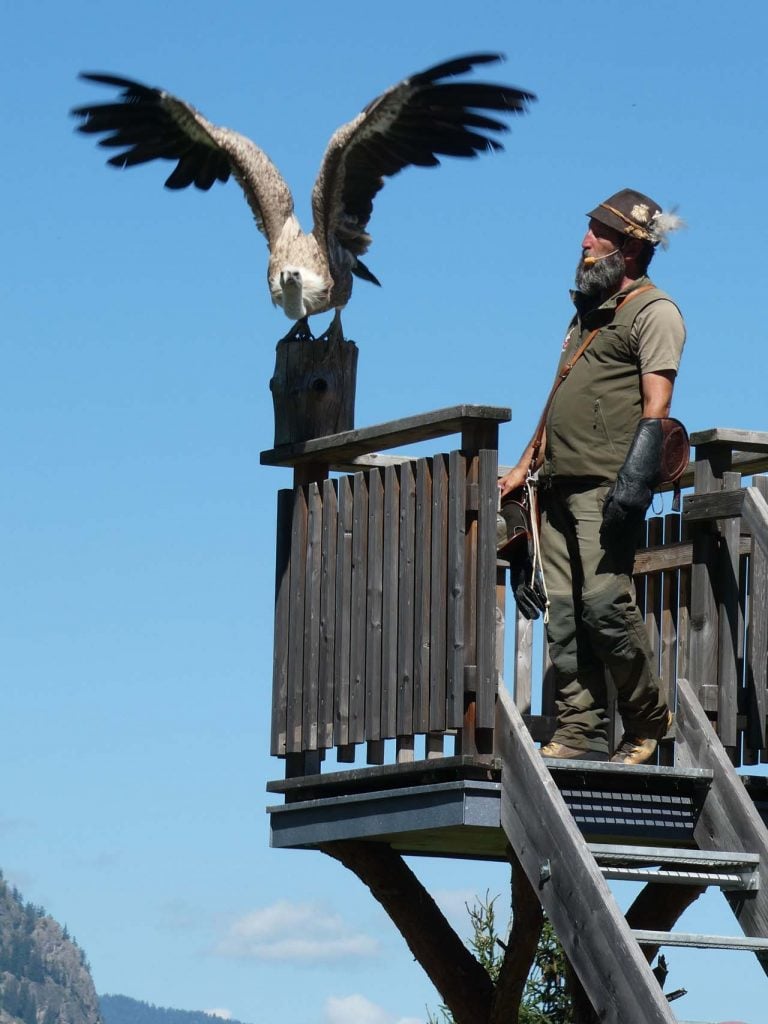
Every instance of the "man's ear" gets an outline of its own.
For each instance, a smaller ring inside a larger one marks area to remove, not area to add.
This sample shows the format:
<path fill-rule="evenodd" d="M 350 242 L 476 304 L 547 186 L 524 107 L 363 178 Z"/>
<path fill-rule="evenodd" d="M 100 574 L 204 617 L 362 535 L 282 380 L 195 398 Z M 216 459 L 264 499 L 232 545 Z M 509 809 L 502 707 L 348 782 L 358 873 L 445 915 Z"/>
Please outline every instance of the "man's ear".
<path fill-rule="evenodd" d="M 620 246 L 620 249 L 625 258 L 637 258 L 641 251 L 643 245 L 642 240 L 634 238 L 630 236 L 625 236 Z"/>

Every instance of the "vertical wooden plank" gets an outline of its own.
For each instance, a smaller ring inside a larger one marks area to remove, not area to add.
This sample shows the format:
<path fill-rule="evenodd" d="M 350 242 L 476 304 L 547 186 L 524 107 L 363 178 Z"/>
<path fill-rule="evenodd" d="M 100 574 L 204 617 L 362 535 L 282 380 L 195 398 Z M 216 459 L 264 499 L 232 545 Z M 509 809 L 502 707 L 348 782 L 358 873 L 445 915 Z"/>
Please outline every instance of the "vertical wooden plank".
<path fill-rule="evenodd" d="M 302 753 L 303 674 L 304 658 L 304 627 L 306 556 L 308 511 L 307 504 L 307 487 L 295 487 L 294 495 L 291 536 L 290 595 L 290 625 L 288 641 L 288 672 L 286 753 Z"/>
<path fill-rule="evenodd" d="M 712 582 L 716 572 L 716 544 L 712 526 L 706 524 L 695 526 L 692 531 L 693 545 L 693 560 L 691 584 L 690 629 L 690 680 L 705 710 L 717 711 L 717 681 L 718 609 Z M 722 486 L 722 454 L 715 446 L 703 445 L 697 448 L 694 477 L 694 489 L 697 494 L 720 490 Z"/>
<path fill-rule="evenodd" d="M 385 745 L 383 740 L 370 741 L 366 745 L 366 761 L 368 764 L 379 765 L 383 764 L 385 759 Z"/>
<path fill-rule="evenodd" d="M 661 618 L 660 627 L 661 639 L 660 672 L 665 698 L 668 705 L 673 708 L 676 680 L 678 603 L 679 569 L 664 570 L 662 582 Z M 673 544 L 679 542 L 681 521 L 679 513 L 669 513 L 664 520 L 664 544 Z"/>
<path fill-rule="evenodd" d="M 305 564 L 303 677 L 302 700 L 302 752 L 318 750 L 319 657 L 320 651 L 321 546 L 322 526 L 322 510 L 319 487 L 315 481 L 308 485 L 307 492 L 308 519 L 307 524 L 307 540 Z"/>
<path fill-rule="evenodd" d="M 542 715 L 555 719 L 557 714 L 556 700 L 557 696 L 557 675 L 549 653 L 549 646 L 545 639 L 542 648 Z"/>
<path fill-rule="evenodd" d="M 646 574 L 646 582 L 645 621 L 651 650 L 654 656 L 654 666 L 658 673 L 661 645 L 661 639 L 660 634 L 661 620 L 662 587 L 661 573 L 655 573 Z M 657 516 L 647 521 L 647 546 L 652 547 L 661 546 L 663 542 L 663 520 Z"/>
<path fill-rule="evenodd" d="M 367 594 L 365 670 L 365 738 L 369 742 L 381 740 L 382 652 L 383 565 L 384 515 L 384 491 L 382 475 L 378 469 L 372 469 L 367 475 L 368 487 L 367 587 Z M 368 756 L 379 756 L 370 750 Z"/>
<path fill-rule="evenodd" d="M 739 680 L 737 652 L 738 642 L 739 595 L 738 591 L 739 563 L 740 519 L 718 520 L 720 539 L 717 562 L 718 634 L 718 731 L 720 739 L 733 763 L 739 764 L 737 717 Z M 723 476 L 723 489 L 738 489 L 741 485 L 740 473 L 726 472 Z"/>
<path fill-rule="evenodd" d="M 742 540 L 740 544 L 741 555 L 739 565 L 739 674 L 740 687 L 738 696 L 739 718 L 738 740 L 742 766 L 752 766 L 760 763 L 760 749 L 759 742 L 754 748 L 751 744 L 750 724 L 752 717 L 749 696 L 750 692 L 748 662 L 748 626 L 747 617 L 749 609 L 749 583 L 751 571 L 751 560 L 749 553 L 745 553 Z"/>
<path fill-rule="evenodd" d="M 662 581 L 660 633 L 661 640 L 660 663 L 661 686 L 665 701 L 670 708 L 674 707 L 676 681 L 676 669 L 678 649 L 677 641 L 679 569 L 664 570 Z M 664 517 L 664 544 L 673 544 L 680 540 L 680 514 L 671 513 Z M 674 763 L 673 743 L 661 744 L 659 755 L 659 765 L 670 766 Z"/>
<path fill-rule="evenodd" d="M 319 690 L 318 727 L 318 744 L 320 748 L 330 748 L 334 742 L 335 637 L 336 633 L 336 602 L 338 515 L 338 500 L 335 480 L 324 480 L 323 485 L 321 577 Z"/>
<path fill-rule="evenodd" d="M 737 749 L 739 753 L 739 764 L 756 764 L 760 759 L 757 751 L 748 763 L 745 759 L 746 738 L 748 723 L 746 693 L 746 624 L 749 557 L 743 549 L 741 534 L 741 520 L 739 520 L 736 535 L 737 595 L 736 636 L 737 712 Z M 737 474 L 739 488 L 741 485 L 740 474 Z"/>
<path fill-rule="evenodd" d="M 278 490 L 277 503 L 277 525 L 273 673 L 271 720 L 271 740 L 270 751 L 273 756 L 284 756 L 286 752 L 288 669 L 288 642 L 290 619 L 290 562 L 293 491 L 289 489 Z"/>
<path fill-rule="evenodd" d="M 460 451 L 452 451 L 449 456 L 447 583 L 446 614 L 447 622 L 446 709 L 446 723 L 448 728 L 461 728 L 464 709 L 464 674 L 465 652 L 464 624 L 466 516 L 466 462 Z"/>
<path fill-rule="evenodd" d="M 464 626 L 465 660 L 464 668 L 465 710 L 467 702 L 475 699 L 477 647 L 477 582 L 478 560 L 478 498 L 479 456 L 473 452 L 465 461 L 466 475 L 465 507 L 466 513 L 465 525 L 464 584 Z"/>
<path fill-rule="evenodd" d="M 350 649 L 351 605 L 352 527 L 352 489 L 350 477 L 344 476 L 338 480 L 338 493 L 336 580 L 336 610 L 334 648 L 335 666 L 334 710 L 334 743 L 338 748 L 349 744 Z"/>
<path fill-rule="evenodd" d="M 506 611 L 507 583 L 507 562 L 497 559 L 496 568 L 496 585 L 495 589 L 496 611 L 495 654 L 495 665 L 497 684 L 504 679 L 505 649 Z"/>
<path fill-rule="evenodd" d="M 361 472 L 353 475 L 353 515 L 352 548 L 350 663 L 350 690 L 349 743 L 361 743 L 365 738 L 365 682 L 367 619 L 367 549 L 368 527 L 368 498 L 367 475 Z"/>
<path fill-rule="evenodd" d="M 753 751 L 760 751 L 761 760 L 768 760 L 766 736 L 766 717 L 768 713 L 768 554 L 753 539 L 749 562 L 749 611 L 747 641 L 746 694 L 747 725 L 746 744 Z M 768 499 L 768 477 L 754 477 L 753 484 Z"/>
<path fill-rule="evenodd" d="M 446 705 L 447 579 L 448 519 L 448 474 L 447 455 L 438 455 L 433 458 L 431 522 L 430 638 L 429 698 L 428 703 L 428 728 L 430 732 L 442 732 L 446 727 Z"/>
<path fill-rule="evenodd" d="M 646 592 L 647 576 L 643 573 L 634 574 L 633 580 L 635 591 L 635 600 L 641 614 L 645 619 L 646 611 Z M 645 548 L 649 545 L 648 534 L 648 519 L 643 523 L 641 540 L 637 550 L 639 551 Z"/>
<path fill-rule="evenodd" d="M 515 631 L 515 649 L 514 688 L 513 692 L 515 705 L 522 715 L 530 715 L 532 708 L 532 681 L 533 641 L 534 623 L 521 614 L 513 603 L 514 613 L 513 624 Z"/>
<path fill-rule="evenodd" d="M 382 673 L 381 732 L 383 738 L 395 737 L 397 730 L 397 700 L 398 586 L 399 512 L 400 494 L 399 478 L 395 466 L 387 466 L 384 472 L 384 507 L 382 597 Z"/>
<path fill-rule="evenodd" d="M 496 515 L 498 495 L 498 469 L 497 452 L 492 449 L 484 449 L 479 454 L 478 503 L 478 585 L 477 608 L 477 713 L 476 724 L 478 729 L 493 729 L 495 720 L 495 703 L 497 685 L 495 657 L 496 607 L 495 585 L 496 581 Z"/>
<path fill-rule="evenodd" d="M 414 565 L 415 549 L 415 511 L 416 491 L 413 464 L 407 463 L 400 467 L 399 537 L 398 598 L 397 710 L 396 717 L 397 737 L 411 737 L 413 733 L 413 704 L 415 569 Z"/>
<path fill-rule="evenodd" d="M 414 636 L 413 729 L 415 733 L 426 733 L 429 729 L 430 620 L 431 544 L 432 458 L 418 460 L 416 468 L 416 518 Z"/>
<path fill-rule="evenodd" d="M 692 565 L 686 565 L 679 570 L 678 601 L 678 622 L 677 626 L 678 640 L 676 677 L 690 679 L 690 639 L 691 633 L 690 622 Z M 688 542 L 690 538 L 690 525 L 681 519 L 680 530 L 680 537 L 683 542 Z"/>

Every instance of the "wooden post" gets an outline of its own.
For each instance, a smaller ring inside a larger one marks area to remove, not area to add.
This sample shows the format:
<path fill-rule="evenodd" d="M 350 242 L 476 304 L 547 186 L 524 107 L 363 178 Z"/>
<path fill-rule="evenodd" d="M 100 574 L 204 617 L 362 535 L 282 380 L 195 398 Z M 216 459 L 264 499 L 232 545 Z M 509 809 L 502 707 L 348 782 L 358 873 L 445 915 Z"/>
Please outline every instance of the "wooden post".
<path fill-rule="evenodd" d="M 329 331 L 328 336 L 315 340 L 282 340 L 277 344 L 275 370 L 269 386 L 272 393 L 275 419 L 275 446 L 304 441 L 353 429 L 358 349 L 355 343 Z"/>
<path fill-rule="evenodd" d="M 738 638 L 743 628 L 743 623 L 739 624 L 739 564 L 740 518 L 718 520 L 721 541 L 718 553 L 718 668 L 718 733 L 720 740 L 734 764 L 739 764 L 739 741 L 737 725 L 740 666 L 738 658 Z M 736 490 L 740 488 L 741 478 L 739 473 L 727 472 L 723 474 L 723 490 Z"/>
<path fill-rule="evenodd" d="M 690 680 L 706 711 L 716 712 L 718 704 L 717 656 L 718 638 L 718 606 L 712 583 L 716 576 L 716 538 L 711 525 L 696 526 L 693 536 L 692 593 L 690 615 Z M 731 450 L 718 444 L 703 444 L 696 447 L 695 488 L 696 493 L 708 493 L 722 489 L 722 475 L 730 466 Z"/>
<path fill-rule="evenodd" d="M 768 554 L 753 539 L 750 557 L 749 599 L 750 607 L 747 647 L 746 691 L 747 733 L 745 740 L 745 763 L 756 763 L 758 759 L 766 760 L 768 744 L 766 740 L 766 717 L 768 713 L 768 666 L 767 662 L 768 640 Z M 752 482 L 768 499 L 768 477 L 756 477 Z"/>

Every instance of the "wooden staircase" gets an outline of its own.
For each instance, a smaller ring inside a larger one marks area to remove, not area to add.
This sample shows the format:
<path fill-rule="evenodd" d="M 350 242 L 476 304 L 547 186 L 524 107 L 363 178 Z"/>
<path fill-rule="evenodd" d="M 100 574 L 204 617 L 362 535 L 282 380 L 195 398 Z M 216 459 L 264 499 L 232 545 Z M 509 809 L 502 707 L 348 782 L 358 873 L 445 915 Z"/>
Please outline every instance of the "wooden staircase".
<path fill-rule="evenodd" d="M 586 843 L 548 768 L 553 762 L 541 758 L 509 693 L 501 685 L 497 705 L 497 742 L 502 761 L 501 821 L 505 834 L 552 923 L 600 1020 L 617 1024 L 651 1024 L 676 1020 L 643 952 L 643 947 L 678 946 L 738 949 L 754 951 L 767 971 L 768 965 L 768 832 L 686 680 L 678 680 L 678 745 L 681 766 L 712 769 L 712 782 L 694 833 L 700 849 Z M 745 933 L 744 938 L 631 929 L 606 882 L 609 878 L 701 887 L 716 885 L 723 890 Z"/>

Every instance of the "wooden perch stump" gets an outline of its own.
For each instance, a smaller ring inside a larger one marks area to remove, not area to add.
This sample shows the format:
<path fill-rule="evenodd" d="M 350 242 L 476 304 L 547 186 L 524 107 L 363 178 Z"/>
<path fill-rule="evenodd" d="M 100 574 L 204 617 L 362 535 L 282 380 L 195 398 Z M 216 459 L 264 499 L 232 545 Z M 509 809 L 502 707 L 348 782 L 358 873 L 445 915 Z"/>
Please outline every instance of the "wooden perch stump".
<path fill-rule="evenodd" d="M 358 349 L 354 341 L 347 341 L 333 327 L 318 339 L 284 339 L 277 344 L 275 371 L 270 383 L 275 415 L 274 447 L 307 440 L 353 429 Z"/>

